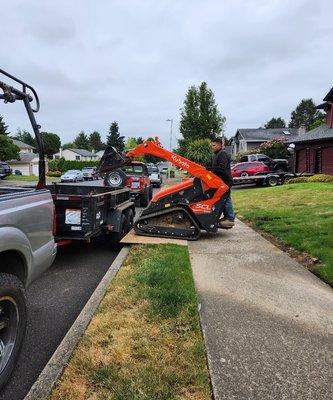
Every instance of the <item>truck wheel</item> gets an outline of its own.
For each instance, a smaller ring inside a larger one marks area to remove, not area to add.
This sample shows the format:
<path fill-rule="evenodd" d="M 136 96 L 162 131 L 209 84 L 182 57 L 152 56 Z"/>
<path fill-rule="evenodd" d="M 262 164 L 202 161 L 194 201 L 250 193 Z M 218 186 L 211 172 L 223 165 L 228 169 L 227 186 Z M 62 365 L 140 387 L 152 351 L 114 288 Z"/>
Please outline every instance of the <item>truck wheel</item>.
<path fill-rule="evenodd" d="M 277 177 L 275 176 L 271 176 L 266 179 L 267 186 L 272 187 L 277 186 L 279 182 Z"/>
<path fill-rule="evenodd" d="M 25 334 L 27 317 L 25 295 L 23 285 L 17 277 L 11 274 L 1 273 L 0 276 L 0 390 L 8 380 L 13 369 Z"/>
<path fill-rule="evenodd" d="M 140 199 L 140 206 L 143 207 L 147 207 L 149 203 L 149 193 L 148 188 L 145 188 L 144 192 L 141 194 Z"/>
<path fill-rule="evenodd" d="M 121 188 L 125 186 L 126 176 L 126 175 L 123 170 L 118 169 L 110 172 L 105 176 L 104 181 L 104 186 L 109 186 L 113 188 L 117 188 L 117 189 Z"/>

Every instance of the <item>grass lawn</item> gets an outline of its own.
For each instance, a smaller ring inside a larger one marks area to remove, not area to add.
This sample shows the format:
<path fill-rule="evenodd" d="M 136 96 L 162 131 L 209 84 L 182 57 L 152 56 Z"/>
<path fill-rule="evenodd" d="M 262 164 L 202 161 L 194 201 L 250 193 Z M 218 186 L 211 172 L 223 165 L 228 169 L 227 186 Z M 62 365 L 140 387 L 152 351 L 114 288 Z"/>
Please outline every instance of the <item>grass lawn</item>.
<path fill-rule="evenodd" d="M 300 251 L 309 253 L 313 257 L 319 259 L 319 263 L 310 269 L 323 280 L 333 285 L 333 183 L 299 183 L 297 184 L 288 184 L 271 188 L 262 188 L 246 190 L 234 190 L 232 196 L 238 217 L 253 222 L 256 227 L 280 239 L 283 243 Z"/>
<path fill-rule="evenodd" d="M 84 336 L 74 353 L 62 377 L 51 395 L 50 400 L 111 399 L 121 400 L 198 399 L 211 399 L 211 395 L 205 350 L 197 313 L 197 301 L 188 254 L 187 247 L 172 245 L 138 245 L 132 247 L 128 257 L 116 278 L 110 286 L 91 322 Z"/>
<path fill-rule="evenodd" d="M 4 182 L 7 180 L 11 180 L 29 182 L 38 182 L 38 178 L 37 176 L 33 176 L 15 175 L 10 175 L 2 182 Z M 49 181 L 58 181 L 59 179 L 60 178 L 54 177 L 47 177 L 46 175 L 46 180 Z"/>

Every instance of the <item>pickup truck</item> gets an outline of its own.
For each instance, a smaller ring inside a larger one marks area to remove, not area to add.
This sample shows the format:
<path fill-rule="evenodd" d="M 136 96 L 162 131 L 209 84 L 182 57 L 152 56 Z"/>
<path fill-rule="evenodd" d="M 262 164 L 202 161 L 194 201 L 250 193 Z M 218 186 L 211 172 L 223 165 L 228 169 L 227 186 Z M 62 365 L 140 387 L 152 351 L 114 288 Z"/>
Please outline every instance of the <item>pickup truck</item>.
<path fill-rule="evenodd" d="M 56 255 L 56 246 L 53 234 L 55 216 L 54 205 L 50 191 L 45 189 L 38 190 L 27 188 L 10 188 L 0 187 L 0 388 L 6 383 L 15 364 L 25 334 L 27 315 L 26 310 L 25 289 L 51 265 Z"/>
<path fill-rule="evenodd" d="M 289 171 L 289 164 L 287 159 L 272 159 L 266 155 L 264 154 L 249 154 L 241 157 L 240 162 L 255 162 L 257 161 L 262 162 L 267 165 L 270 169 L 271 171 L 278 172 L 285 172 Z"/>

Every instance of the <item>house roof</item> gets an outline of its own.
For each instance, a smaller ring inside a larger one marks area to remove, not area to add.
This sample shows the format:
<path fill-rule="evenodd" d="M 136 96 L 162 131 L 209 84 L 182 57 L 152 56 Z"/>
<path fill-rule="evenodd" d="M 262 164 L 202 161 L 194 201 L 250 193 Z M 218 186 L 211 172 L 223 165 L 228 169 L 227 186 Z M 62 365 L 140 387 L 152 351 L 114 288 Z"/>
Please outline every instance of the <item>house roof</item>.
<path fill-rule="evenodd" d="M 34 147 L 30 145 L 16 139 L 11 138 L 12 142 L 21 149 L 26 149 L 26 148 L 30 149 L 34 149 Z"/>
<path fill-rule="evenodd" d="M 13 160 L 8 160 L 8 162 L 21 164 L 26 163 L 30 163 L 34 158 L 39 157 L 38 154 L 34 153 L 24 152 L 26 153 L 20 153 L 20 160 L 16 160 L 12 159 Z"/>
<path fill-rule="evenodd" d="M 298 136 L 298 128 L 276 128 L 272 129 L 258 128 L 255 129 L 238 129 L 236 135 L 239 132 L 245 140 L 257 140 L 259 141 L 277 139 L 289 139 L 290 137 L 294 137 Z M 283 133 L 288 132 L 290 133 Z"/>
<path fill-rule="evenodd" d="M 71 148 L 66 150 L 70 150 L 82 156 L 89 157 L 96 157 L 96 154 L 84 149 L 77 149 Z"/>
<path fill-rule="evenodd" d="M 333 139 L 333 128 L 329 128 L 328 125 L 324 124 L 314 129 L 303 134 L 299 134 L 297 138 L 288 140 L 288 143 L 296 143 L 312 141 L 319 140 L 326 140 Z"/>
<path fill-rule="evenodd" d="M 329 102 L 333 102 L 333 87 L 332 87 L 323 100 Z"/>

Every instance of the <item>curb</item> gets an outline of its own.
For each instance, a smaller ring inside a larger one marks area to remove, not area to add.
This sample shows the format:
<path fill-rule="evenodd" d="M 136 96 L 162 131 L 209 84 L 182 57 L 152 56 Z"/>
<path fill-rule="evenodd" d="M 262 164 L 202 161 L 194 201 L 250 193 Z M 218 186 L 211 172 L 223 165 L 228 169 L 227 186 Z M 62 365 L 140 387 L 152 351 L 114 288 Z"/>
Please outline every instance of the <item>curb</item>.
<path fill-rule="evenodd" d="M 44 400 L 48 398 L 57 380 L 61 374 L 78 342 L 84 333 L 103 297 L 111 281 L 114 279 L 128 254 L 130 248 L 124 246 L 109 268 L 75 321 L 46 365 L 24 399 L 25 400 Z"/>

